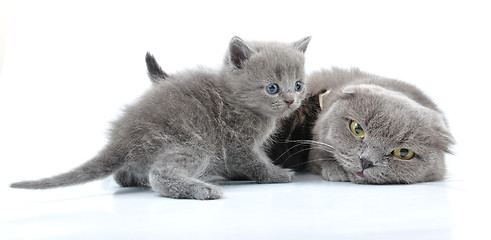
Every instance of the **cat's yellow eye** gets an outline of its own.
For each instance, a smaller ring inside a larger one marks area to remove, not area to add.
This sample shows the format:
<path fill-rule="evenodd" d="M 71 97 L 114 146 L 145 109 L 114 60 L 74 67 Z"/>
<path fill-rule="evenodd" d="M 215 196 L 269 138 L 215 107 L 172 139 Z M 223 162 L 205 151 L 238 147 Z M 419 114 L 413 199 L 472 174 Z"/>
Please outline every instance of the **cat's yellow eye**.
<path fill-rule="evenodd" d="M 364 138 L 365 136 L 365 132 L 361 126 L 355 121 L 351 121 L 349 126 L 352 133 L 356 136 L 360 138 Z"/>
<path fill-rule="evenodd" d="M 399 148 L 401 149 L 396 149 L 392 151 L 392 155 L 397 158 L 403 160 L 409 160 L 413 158 L 415 154 L 412 150 L 404 148 Z"/>

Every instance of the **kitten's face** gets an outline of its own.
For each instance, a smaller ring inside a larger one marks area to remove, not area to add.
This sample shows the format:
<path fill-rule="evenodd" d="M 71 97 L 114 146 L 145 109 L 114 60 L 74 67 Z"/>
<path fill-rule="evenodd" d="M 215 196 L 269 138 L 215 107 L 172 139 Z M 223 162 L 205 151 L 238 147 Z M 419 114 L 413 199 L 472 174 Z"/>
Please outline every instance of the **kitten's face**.
<path fill-rule="evenodd" d="M 362 85 L 345 89 L 343 93 L 331 93 L 330 100 L 338 98 L 319 118 L 317 129 L 321 129 L 317 139 L 332 146 L 335 159 L 348 173 L 350 180 L 357 183 L 385 184 L 390 183 L 409 183 L 439 180 L 443 178 L 445 172 L 444 155 L 452 141 L 443 118 L 440 113 L 421 106 L 400 93 L 393 92 L 374 85 Z"/>
<path fill-rule="evenodd" d="M 306 94 L 306 87 L 304 83 L 305 74 L 304 71 L 304 52 L 310 38 L 307 38 L 293 44 L 268 43 L 254 42 L 243 45 L 241 50 L 246 50 L 241 59 L 240 55 L 237 60 L 228 59 L 228 63 L 230 71 L 231 81 L 231 86 L 237 99 L 249 107 L 265 115 L 276 117 L 286 117 L 299 107 Z M 231 54 L 235 52 L 230 50 Z"/>

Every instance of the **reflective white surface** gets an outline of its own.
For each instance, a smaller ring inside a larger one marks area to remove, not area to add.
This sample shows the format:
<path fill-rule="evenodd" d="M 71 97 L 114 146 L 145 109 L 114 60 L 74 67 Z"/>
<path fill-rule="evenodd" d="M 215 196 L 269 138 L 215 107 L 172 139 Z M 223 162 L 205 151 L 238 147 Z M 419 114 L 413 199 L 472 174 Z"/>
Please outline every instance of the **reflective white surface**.
<path fill-rule="evenodd" d="M 490 235 L 485 231 L 487 224 L 485 218 L 490 212 L 487 205 L 491 199 L 482 193 L 473 191 L 457 180 L 409 185 L 358 185 L 350 183 L 328 183 L 313 175 L 299 175 L 294 183 L 288 184 L 262 185 L 244 182 L 223 186 L 224 194 L 223 199 L 211 201 L 179 200 L 163 198 L 148 190 L 135 188 L 119 189 L 111 180 L 69 188 L 41 191 L 9 190 L 3 192 L 2 196 L 8 196 L 2 207 L 3 216 L 8 215 L 6 222 L 2 222 L 2 235 L 8 239 L 228 239 L 406 239 L 485 239 Z"/>
<path fill-rule="evenodd" d="M 211 1 L 27 1 L 10 1 L 8 39 L 0 77 L 0 239 L 398 239 L 490 239 L 489 226 L 490 206 L 489 174 L 491 158 L 489 154 L 490 84 L 491 37 L 488 30 L 491 17 L 486 4 L 476 1 L 413 1 L 405 3 L 390 1 L 345 1 L 341 2 L 315 1 L 248 1 L 240 4 Z M 358 185 L 350 183 L 329 183 L 314 175 L 299 175 L 292 184 L 262 185 L 244 182 L 223 185 L 224 198 L 212 201 L 177 200 L 162 198 L 149 190 L 118 188 L 110 178 L 80 186 L 41 191 L 10 189 L 7 184 L 16 181 L 45 177 L 69 170 L 88 160 L 104 146 L 109 123 L 120 115 L 122 107 L 135 99 L 151 86 L 146 74 L 144 54 L 150 50 L 168 73 L 200 65 L 215 67 L 221 63 L 229 40 L 234 34 L 248 40 L 293 41 L 309 35 L 313 37 L 306 54 L 306 70 L 310 72 L 323 67 L 358 67 L 371 73 L 399 79 L 415 84 L 432 97 L 447 115 L 451 129 L 457 141 L 453 155 L 447 157 L 448 177 L 445 181 L 410 185 Z"/>

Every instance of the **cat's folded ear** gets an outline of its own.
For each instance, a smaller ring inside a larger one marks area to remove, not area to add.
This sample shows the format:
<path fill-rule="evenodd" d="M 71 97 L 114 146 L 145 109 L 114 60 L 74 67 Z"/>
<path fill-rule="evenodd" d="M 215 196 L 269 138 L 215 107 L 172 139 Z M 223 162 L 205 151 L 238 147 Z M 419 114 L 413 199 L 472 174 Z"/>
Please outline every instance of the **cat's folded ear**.
<path fill-rule="evenodd" d="M 227 58 L 229 60 L 228 64 L 229 64 L 233 67 L 238 69 L 242 69 L 243 67 L 243 63 L 252 56 L 255 52 L 255 50 L 251 47 L 242 39 L 240 37 L 234 36 L 231 40 L 229 46 L 229 50 Z"/>
<path fill-rule="evenodd" d="M 440 149 L 448 153 L 453 153 L 451 149 L 451 146 L 455 144 L 455 140 L 449 130 L 446 122 L 441 114 L 436 114 L 432 121 L 433 123 L 433 128 L 436 138 L 432 139 L 432 144 L 436 145 Z"/>
<path fill-rule="evenodd" d="M 303 38 L 293 43 L 293 45 L 294 49 L 295 49 L 302 52 L 303 53 L 305 53 L 308 45 L 311 39 L 311 36 L 310 36 Z"/>
<path fill-rule="evenodd" d="M 351 85 L 349 86 L 348 86 L 341 90 L 342 96 L 348 98 L 354 96 L 356 92 L 357 88 L 356 86 Z"/>

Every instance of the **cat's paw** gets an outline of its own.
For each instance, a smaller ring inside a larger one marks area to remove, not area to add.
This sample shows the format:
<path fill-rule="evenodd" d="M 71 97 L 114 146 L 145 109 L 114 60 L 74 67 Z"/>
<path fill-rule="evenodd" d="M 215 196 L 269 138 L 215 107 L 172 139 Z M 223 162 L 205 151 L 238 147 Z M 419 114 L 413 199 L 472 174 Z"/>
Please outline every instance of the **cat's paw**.
<path fill-rule="evenodd" d="M 212 184 L 211 184 L 206 183 L 201 185 L 197 185 L 188 190 L 188 194 L 185 198 L 201 200 L 212 200 L 221 198 L 223 194 L 221 188 Z"/>
<path fill-rule="evenodd" d="M 327 161 L 322 164 L 321 169 L 322 167 L 321 172 L 322 176 L 326 181 L 339 182 L 349 182 L 350 180 L 347 173 L 346 172 L 343 168 L 336 163 L 332 161 Z"/>
<path fill-rule="evenodd" d="M 255 182 L 262 183 L 288 183 L 293 181 L 294 176 L 294 172 L 290 169 L 285 169 L 275 166 L 268 173 L 268 174 L 261 177 L 261 179 L 259 179 Z"/>
<path fill-rule="evenodd" d="M 210 184 L 206 183 L 202 184 L 201 183 L 199 184 L 195 184 L 187 186 L 186 189 L 182 189 L 178 191 L 173 194 L 166 196 L 167 197 L 182 199 L 187 199 L 208 200 L 212 200 L 221 198 L 223 194 L 222 195 L 222 190 L 217 186 Z"/>
<path fill-rule="evenodd" d="M 215 185 L 198 180 L 192 179 L 184 179 L 187 181 L 177 181 L 175 182 L 165 181 L 163 185 L 156 181 L 150 181 L 153 190 L 160 194 L 161 196 L 166 197 L 180 199 L 187 199 L 208 200 L 212 200 L 221 198 L 223 194 L 221 188 Z"/>

